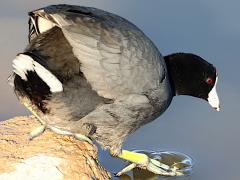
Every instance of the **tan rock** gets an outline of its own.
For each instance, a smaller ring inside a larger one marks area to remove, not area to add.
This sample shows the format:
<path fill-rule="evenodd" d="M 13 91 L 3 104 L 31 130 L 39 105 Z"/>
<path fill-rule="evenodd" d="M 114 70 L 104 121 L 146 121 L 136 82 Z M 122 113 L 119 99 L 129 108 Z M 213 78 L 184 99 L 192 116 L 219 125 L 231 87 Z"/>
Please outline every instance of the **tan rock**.
<path fill-rule="evenodd" d="M 5 121 L 0 122 L 0 179 L 22 179 L 26 180 L 29 179 L 33 180 L 42 179 L 49 179 L 53 180 L 68 179 L 74 180 L 81 179 L 110 179 L 110 174 L 99 165 L 97 161 L 97 148 L 85 142 L 79 141 L 71 137 L 58 135 L 47 130 L 41 135 L 30 141 L 28 139 L 29 132 L 33 129 L 40 125 L 37 120 L 32 116 L 21 116 L 23 117 L 18 117 Z"/>

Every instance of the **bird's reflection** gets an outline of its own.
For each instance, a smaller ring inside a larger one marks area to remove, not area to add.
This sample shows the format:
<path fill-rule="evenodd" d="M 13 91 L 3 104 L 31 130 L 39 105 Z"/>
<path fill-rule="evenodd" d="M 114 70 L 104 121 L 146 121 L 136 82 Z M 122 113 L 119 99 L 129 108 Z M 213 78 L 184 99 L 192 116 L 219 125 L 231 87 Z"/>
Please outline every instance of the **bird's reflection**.
<path fill-rule="evenodd" d="M 187 176 L 177 177 L 166 177 L 157 175 L 146 170 L 141 169 L 137 168 L 135 168 L 131 173 L 133 174 L 131 175 L 125 174 L 119 177 L 119 180 L 190 180 L 192 179 L 191 176 L 185 175 Z"/>
<path fill-rule="evenodd" d="M 119 180 L 155 180 L 159 178 L 159 176 L 150 172 L 149 171 L 137 168 L 133 169 L 132 173 L 132 177 L 129 175 L 125 174 L 119 177 Z"/>

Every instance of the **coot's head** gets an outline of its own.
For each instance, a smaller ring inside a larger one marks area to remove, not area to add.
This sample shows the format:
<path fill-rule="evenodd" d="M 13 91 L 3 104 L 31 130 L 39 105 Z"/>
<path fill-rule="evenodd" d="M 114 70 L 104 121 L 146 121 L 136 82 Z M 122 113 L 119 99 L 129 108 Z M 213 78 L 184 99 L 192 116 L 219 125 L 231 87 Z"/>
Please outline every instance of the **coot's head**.
<path fill-rule="evenodd" d="M 220 111 L 220 106 L 219 99 L 217 94 L 216 87 L 218 79 L 218 75 L 215 67 L 202 58 L 196 55 L 187 53 L 175 53 L 177 54 L 172 54 L 164 57 L 166 62 L 169 76 L 170 80 L 171 86 L 175 95 L 188 95 L 200 98 L 205 100 L 209 102 L 209 103 L 215 110 Z"/>

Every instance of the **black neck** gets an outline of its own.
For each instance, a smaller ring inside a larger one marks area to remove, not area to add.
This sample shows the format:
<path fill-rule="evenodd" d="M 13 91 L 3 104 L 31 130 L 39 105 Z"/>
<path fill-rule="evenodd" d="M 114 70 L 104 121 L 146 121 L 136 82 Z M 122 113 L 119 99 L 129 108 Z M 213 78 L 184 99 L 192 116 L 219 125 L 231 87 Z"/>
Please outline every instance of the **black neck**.
<path fill-rule="evenodd" d="M 174 55 L 169 55 L 164 57 L 167 67 L 170 83 L 172 90 L 174 96 L 178 95 L 181 91 L 178 89 L 182 89 L 178 87 L 182 84 L 180 83 L 182 80 L 178 78 L 174 78 L 174 77 L 178 77 L 181 73 L 180 74 L 180 70 L 177 64 L 178 64 L 178 63 L 173 56 Z"/>

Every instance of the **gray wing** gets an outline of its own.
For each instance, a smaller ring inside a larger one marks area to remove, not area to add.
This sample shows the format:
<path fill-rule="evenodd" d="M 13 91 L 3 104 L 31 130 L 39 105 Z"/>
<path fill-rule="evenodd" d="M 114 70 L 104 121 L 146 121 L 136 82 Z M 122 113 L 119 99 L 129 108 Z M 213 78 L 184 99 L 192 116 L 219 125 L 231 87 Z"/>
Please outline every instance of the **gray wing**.
<path fill-rule="evenodd" d="M 49 20 L 57 26 L 61 28 L 64 35 L 72 47 L 73 52 L 80 62 L 81 66 L 81 70 L 92 87 L 99 95 L 108 98 L 116 98 L 123 95 L 130 94 L 141 94 L 150 90 L 158 88 L 161 84 L 162 79 L 165 77 L 165 64 L 161 55 L 154 45 L 144 33 L 131 23 L 124 19 L 118 16 L 98 9 L 85 7 L 62 5 L 55 6 L 51 6 L 34 12 Z"/>

